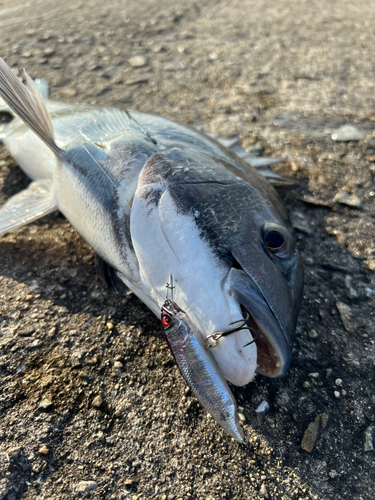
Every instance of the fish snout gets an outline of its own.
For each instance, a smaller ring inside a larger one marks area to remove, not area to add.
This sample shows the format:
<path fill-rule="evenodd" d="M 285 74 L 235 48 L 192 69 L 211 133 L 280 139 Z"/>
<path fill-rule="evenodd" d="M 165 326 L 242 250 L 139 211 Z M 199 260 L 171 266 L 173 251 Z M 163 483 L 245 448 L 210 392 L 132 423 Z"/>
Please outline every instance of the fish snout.
<path fill-rule="evenodd" d="M 275 316 L 264 298 L 255 284 L 251 279 L 243 270 L 232 268 L 228 274 L 225 285 L 229 294 L 230 294 L 238 301 L 246 319 L 246 327 L 249 329 L 257 347 L 257 372 L 268 377 L 275 377 L 282 376 L 288 369 L 292 360 L 291 346 L 288 340 L 291 336 L 291 332 L 286 333 Z M 294 325 L 286 325 L 286 328 L 290 328 Z"/>

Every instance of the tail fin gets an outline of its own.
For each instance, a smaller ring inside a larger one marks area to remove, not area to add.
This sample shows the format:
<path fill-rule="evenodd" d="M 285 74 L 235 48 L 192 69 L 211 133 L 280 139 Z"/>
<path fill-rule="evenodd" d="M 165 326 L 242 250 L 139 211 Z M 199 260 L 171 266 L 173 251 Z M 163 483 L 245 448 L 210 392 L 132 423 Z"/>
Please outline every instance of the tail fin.
<path fill-rule="evenodd" d="M 21 83 L 19 79 L 15 76 L 4 60 L 0 58 L 0 95 L 10 108 L 57 156 L 62 157 L 63 151 L 55 144 L 54 135 L 51 119 L 40 94 L 35 84 L 25 71 L 27 87 Z"/>

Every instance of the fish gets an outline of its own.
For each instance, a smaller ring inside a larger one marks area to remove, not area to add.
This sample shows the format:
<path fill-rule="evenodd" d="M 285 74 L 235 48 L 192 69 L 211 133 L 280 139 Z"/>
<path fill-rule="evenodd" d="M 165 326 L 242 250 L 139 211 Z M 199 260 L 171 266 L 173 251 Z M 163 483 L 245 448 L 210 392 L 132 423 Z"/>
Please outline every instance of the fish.
<path fill-rule="evenodd" d="M 0 210 L 0 235 L 34 221 L 58 209 L 93 249 L 97 256 L 102 277 L 111 290 L 126 285 L 158 316 L 165 301 L 165 282 L 172 274 L 176 287 L 174 301 L 187 316 L 195 338 L 203 340 L 224 380 L 242 387 L 252 381 L 257 373 L 271 378 L 285 375 L 291 362 L 292 345 L 303 291 L 303 266 L 285 206 L 270 183 L 284 180 L 266 168 L 275 160 L 246 158 L 246 151 L 237 148 L 237 154 L 202 132 L 173 122 L 164 118 L 130 110 L 58 102 L 47 98 L 45 86 L 39 87 L 25 72 L 26 86 L 15 76 L 4 61 L 0 59 L 0 94 L 13 118 L 1 131 L 0 140 L 32 182 L 26 189 L 10 198 Z M 245 320 L 247 327 L 232 332 L 229 326 Z"/>
<path fill-rule="evenodd" d="M 246 439 L 238 418 L 236 402 L 232 393 L 206 345 L 200 335 L 196 335 L 194 326 L 185 312 L 171 299 L 167 299 L 161 309 L 161 319 L 164 329 L 165 338 L 174 357 L 177 365 L 186 383 L 201 404 L 229 435 L 242 444 L 246 444 Z"/>

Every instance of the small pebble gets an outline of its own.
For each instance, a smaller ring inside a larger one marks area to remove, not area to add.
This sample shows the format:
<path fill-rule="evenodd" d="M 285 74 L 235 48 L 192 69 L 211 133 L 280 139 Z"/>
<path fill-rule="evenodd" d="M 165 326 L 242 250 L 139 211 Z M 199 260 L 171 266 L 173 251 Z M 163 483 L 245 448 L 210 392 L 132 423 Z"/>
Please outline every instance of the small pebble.
<path fill-rule="evenodd" d="M 33 295 L 29 294 L 28 294 L 25 299 L 27 301 L 29 301 L 33 299 Z"/>
<path fill-rule="evenodd" d="M 326 413 L 322 413 L 316 416 L 314 421 L 309 424 L 304 434 L 301 444 L 301 448 L 306 451 L 310 453 L 312 452 L 314 446 L 319 434 L 320 430 L 322 430 L 326 427 L 328 419 L 328 415 Z"/>
<path fill-rule="evenodd" d="M 55 51 L 54 47 L 50 46 L 51 47 L 47 47 L 43 50 L 43 54 L 47 56 L 51 56 L 52 55 L 56 52 Z"/>
<path fill-rule="evenodd" d="M 94 365 L 97 364 L 98 360 L 98 356 L 97 355 L 93 355 L 95 356 L 91 356 L 93 357 L 86 360 L 86 364 L 90 365 Z"/>
<path fill-rule="evenodd" d="M 73 486 L 73 489 L 78 493 L 88 493 L 97 489 L 97 483 L 94 481 L 81 481 L 81 482 Z"/>
<path fill-rule="evenodd" d="M 318 336 L 318 335 L 315 329 L 310 329 L 312 330 L 309 330 L 308 334 L 310 338 L 317 338 Z"/>
<path fill-rule="evenodd" d="M 146 59 L 144 56 L 134 56 L 128 60 L 129 65 L 134 68 L 138 68 L 143 67 L 147 64 L 147 60 Z"/>
<path fill-rule="evenodd" d="M 96 396 L 92 402 L 92 406 L 96 408 L 100 408 L 101 404 L 102 406 L 103 400 L 101 396 L 102 395 L 97 395 L 99 396 Z"/>
<path fill-rule="evenodd" d="M 77 94 L 77 90 L 72 88 L 65 88 L 60 91 L 60 94 L 62 98 L 72 98 L 76 96 Z"/>
<path fill-rule="evenodd" d="M 306 382 L 303 382 L 302 387 L 304 388 L 308 388 L 310 387 L 310 383 L 308 381 L 304 381 Z"/>
<path fill-rule="evenodd" d="M 53 408 L 53 404 L 52 401 L 46 398 L 39 403 L 39 404 L 38 408 L 43 411 L 47 411 Z"/>
<path fill-rule="evenodd" d="M 352 285 L 352 277 L 348 275 L 345 278 L 345 284 L 347 291 L 347 295 L 349 299 L 353 299 L 358 297 L 358 293 L 354 287 Z"/>
<path fill-rule="evenodd" d="M 345 191 L 339 191 L 334 197 L 334 201 L 351 207 L 353 208 L 357 208 L 359 209 L 363 207 L 363 203 L 362 201 L 357 195 L 344 192 Z"/>
<path fill-rule="evenodd" d="M 242 424 L 246 422 L 246 418 L 244 414 L 242 413 L 238 413 L 238 416 L 239 420 Z"/>
<path fill-rule="evenodd" d="M 48 336 L 52 336 L 56 333 L 56 329 L 57 330 L 55 326 L 51 328 L 47 333 Z"/>
<path fill-rule="evenodd" d="M 106 325 L 109 330 L 113 330 L 114 328 L 115 327 L 113 323 L 109 322 L 108 321 L 107 325 Z"/>
<path fill-rule="evenodd" d="M 7 450 L 7 453 L 10 459 L 12 460 L 16 460 L 19 456 L 22 450 L 22 447 L 20 446 L 16 447 L 14 447 Z"/>
<path fill-rule="evenodd" d="M 338 391 L 334 391 L 334 396 L 337 398 L 341 397 L 340 396 L 340 392 Z"/>
<path fill-rule="evenodd" d="M 355 127 L 351 125 L 347 124 L 334 131 L 332 135 L 332 140 L 337 141 L 355 141 L 364 140 L 365 136 Z"/>
<path fill-rule="evenodd" d="M 261 497 L 268 498 L 268 494 L 267 489 L 265 484 L 263 483 L 261 486 L 260 491 L 259 489 L 259 494 Z"/>
<path fill-rule="evenodd" d="M 119 361 L 117 361 L 114 363 L 114 367 L 117 369 L 119 369 L 123 368 L 123 364 Z"/>
<path fill-rule="evenodd" d="M 30 350 L 36 349 L 40 347 L 43 343 L 40 339 L 35 339 L 35 340 L 31 342 L 31 343 L 27 345 L 27 349 Z"/>
<path fill-rule="evenodd" d="M 352 334 L 356 333 L 357 329 L 362 326 L 364 326 L 364 322 L 362 318 L 355 314 L 350 306 L 342 302 L 336 301 L 336 306 L 340 316 L 342 322 L 345 329 L 348 333 Z"/>
<path fill-rule="evenodd" d="M 48 454 L 50 450 L 49 449 L 46 445 L 43 445 L 38 451 L 38 452 L 40 455 L 44 455 Z"/>
<path fill-rule="evenodd" d="M 265 412 L 268 408 L 269 410 L 269 405 L 267 401 L 263 401 L 255 410 L 256 413 L 260 413 Z"/>
<path fill-rule="evenodd" d="M 338 386 L 342 386 L 342 379 L 339 378 L 335 380 L 335 385 Z"/>
<path fill-rule="evenodd" d="M 365 439 L 364 450 L 365 452 L 372 451 L 374 450 L 373 435 L 373 434 L 375 430 L 375 426 L 370 426 L 366 429 L 365 434 Z"/>

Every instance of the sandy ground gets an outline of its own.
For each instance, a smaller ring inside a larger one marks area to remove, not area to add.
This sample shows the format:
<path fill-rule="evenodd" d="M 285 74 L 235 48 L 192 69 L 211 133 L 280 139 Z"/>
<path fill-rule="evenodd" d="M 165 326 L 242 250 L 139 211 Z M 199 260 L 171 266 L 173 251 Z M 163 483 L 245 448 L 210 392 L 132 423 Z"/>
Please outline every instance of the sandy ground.
<path fill-rule="evenodd" d="M 370 1 L 281 1 L 185 2 L 181 7 L 169 0 L 134 2 L 0 0 L 0 54 L 12 68 L 26 67 L 33 78 L 43 77 L 50 83 L 52 98 L 134 109 L 159 114 L 187 124 L 198 124 L 225 137 L 240 135 L 244 148 L 261 143 L 266 154 L 287 159 L 276 170 L 299 181 L 293 189 L 279 191 L 288 206 L 306 266 L 305 289 L 291 369 L 282 379 L 272 380 L 259 377 L 247 387 L 233 389 L 251 438 L 248 449 L 230 439 L 206 414 L 186 389 L 162 337 L 159 322 L 132 293 L 111 296 L 97 279 L 92 251 L 63 217 L 55 214 L 0 239 L 0 499 L 162 499 L 368 499 L 375 498 L 375 398 L 374 381 L 375 216 L 374 189 L 375 162 L 374 43 L 375 7 Z M 0 145 L 0 205 L 29 182 Z M 362 134 L 362 140 L 346 142 L 332 141 L 332 133 L 345 123 L 355 126 Z M 300 447 L 304 436 L 310 435 L 309 452 Z M 254 413 L 263 400 L 270 405 L 266 412 Z M 137 56 L 143 57 L 134 68 L 128 60 Z"/>

